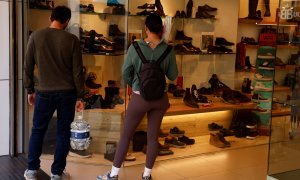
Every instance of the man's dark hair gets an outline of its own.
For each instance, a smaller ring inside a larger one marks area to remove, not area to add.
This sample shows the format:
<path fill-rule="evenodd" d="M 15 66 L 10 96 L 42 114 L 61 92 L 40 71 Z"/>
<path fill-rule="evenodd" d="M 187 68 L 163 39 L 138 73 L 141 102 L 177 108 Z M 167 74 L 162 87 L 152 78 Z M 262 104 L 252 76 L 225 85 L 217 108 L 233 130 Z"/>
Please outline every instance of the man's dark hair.
<path fill-rule="evenodd" d="M 163 25 L 161 17 L 158 14 L 154 13 L 149 15 L 148 15 L 145 21 L 145 24 L 147 28 L 148 28 L 150 32 L 155 33 L 160 35 L 162 33 L 163 29 Z"/>
<path fill-rule="evenodd" d="M 63 24 L 68 20 L 71 18 L 71 12 L 70 8 L 69 8 L 65 6 L 59 6 L 55 7 L 52 11 L 51 18 L 50 16 L 51 21 L 55 21 L 54 20 L 58 21 L 62 24 Z"/>

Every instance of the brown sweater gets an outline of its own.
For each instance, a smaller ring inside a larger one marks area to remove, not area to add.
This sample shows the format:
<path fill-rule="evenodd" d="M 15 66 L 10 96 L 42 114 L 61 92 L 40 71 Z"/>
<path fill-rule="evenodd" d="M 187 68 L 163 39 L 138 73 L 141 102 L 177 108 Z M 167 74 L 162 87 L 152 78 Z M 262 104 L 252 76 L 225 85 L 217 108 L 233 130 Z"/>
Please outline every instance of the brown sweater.
<path fill-rule="evenodd" d="M 34 32 L 30 35 L 27 47 L 25 60 L 24 64 L 23 81 L 25 88 L 29 91 L 34 91 L 34 89 L 41 91 L 53 91 L 76 90 L 78 98 L 82 98 L 83 94 L 84 79 L 83 72 L 83 68 L 82 57 L 80 49 L 80 43 L 77 37 L 74 35 L 62 30 L 51 28 L 45 28 Z M 36 64 L 37 70 L 36 79 L 34 79 L 34 68 Z"/>

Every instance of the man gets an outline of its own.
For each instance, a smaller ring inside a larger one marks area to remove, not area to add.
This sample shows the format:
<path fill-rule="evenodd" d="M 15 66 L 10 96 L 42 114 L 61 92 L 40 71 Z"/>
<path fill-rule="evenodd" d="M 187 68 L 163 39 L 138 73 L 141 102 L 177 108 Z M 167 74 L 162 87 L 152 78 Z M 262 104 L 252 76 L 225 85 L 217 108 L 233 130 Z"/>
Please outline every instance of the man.
<path fill-rule="evenodd" d="M 28 180 L 36 180 L 37 171 L 40 167 L 40 156 L 42 152 L 42 146 L 45 133 L 47 130 L 48 124 L 56 110 L 57 112 L 57 132 L 55 152 L 54 157 L 54 161 L 51 168 L 51 179 L 66 179 L 67 175 L 64 171 L 66 164 L 66 159 L 70 145 L 70 125 L 74 119 L 75 111 L 82 111 L 84 106 L 80 100 L 83 94 L 84 81 L 82 57 L 80 49 L 80 42 L 76 36 L 65 31 L 71 17 L 71 12 L 69 8 L 64 6 L 57 6 L 52 12 L 50 19 L 50 27 L 35 31 L 31 35 L 28 42 L 26 54 L 26 58 L 24 64 L 24 85 L 28 93 L 28 101 L 29 105 L 34 106 L 33 123 L 29 144 L 28 161 L 28 167 L 23 176 Z M 37 69 L 36 80 L 34 78 L 34 71 L 35 65 Z"/>

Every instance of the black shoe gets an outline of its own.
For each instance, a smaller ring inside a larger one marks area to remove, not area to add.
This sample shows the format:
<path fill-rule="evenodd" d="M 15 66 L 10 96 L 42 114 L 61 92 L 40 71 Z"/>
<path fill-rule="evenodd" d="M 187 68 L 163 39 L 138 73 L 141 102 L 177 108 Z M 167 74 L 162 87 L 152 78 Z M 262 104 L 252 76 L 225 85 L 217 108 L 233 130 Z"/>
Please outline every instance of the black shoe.
<path fill-rule="evenodd" d="M 177 136 L 175 137 L 179 136 L 183 136 L 185 133 L 185 131 L 184 130 L 180 130 L 179 128 L 175 126 L 176 127 L 171 128 L 170 131 L 170 135 L 173 136 Z"/>
<path fill-rule="evenodd" d="M 185 90 L 180 88 L 178 88 L 173 91 L 173 96 L 176 97 L 183 97 L 183 96 L 185 92 Z"/>
<path fill-rule="evenodd" d="M 181 16 L 180 12 L 181 11 L 177 10 L 175 15 L 174 18 L 180 18 Z"/>
<path fill-rule="evenodd" d="M 137 13 L 137 15 L 142 16 L 147 16 L 151 14 L 156 13 L 156 11 L 152 10 L 150 11 L 144 10 L 142 11 Z"/>
<path fill-rule="evenodd" d="M 190 88 L 186 88 L 185 96 L 184 96 L 183 100 L 186 105 L 193 108 L 199 108 L 199 106 L 195 100 L 194 99 L 190 91 Z"/>
<path fill-rule="evenodd" d="M 223 99 L 225 103 L 234 104 L 239 104 L 240 102 L 239 100 L 235 98 L 233 91 L 234 90 L 228 89 L 224 90 L 223 89 L 222 98 Z"/>
<path fill-rule="evenodd" d="M 221 130 L 223 127 L 222 125 L 219 125 L 215 123 L 210 123 L 212 124 L 208 124 L 208 129 L 211 131 Z"/>
<path fill-rule="evenodd" d="M 165 138 L 165 144 L 169 145 L 171 147 L 181 148 L 185 148 L 186 146 L 186 144 L 179 141 L 174 137 L 167 137 L 169 138 Z"/>
<path fill-rule="evenodd" d="M 193 0 L 189 0 L 186 6 L 186 10 L 187 14 L 186 16 L 187 18 L 191 18 L 192 16 L 192 10 L 193 4 Z"/>
<path fill-rule="evenodd" d="M 195 53 L 200 53 L 201 52 L 200 48 L 198 48 L 194 46 L 193 46 L 191 42 L 184 42 L 183 45 L 189 49 L 191 49 L 189 50 Z"/>
<path fill-rule="evenodd" d="M 178 141 L 185 143 L 187 145 L 191 145 L 195 144 L 195 139 L 191 139 L 191 138 L 184 136 L 182 136 L 178 138 Z"/>
<path fill-rule="evenodd" d="M 192 38 L 185 35 L 183 31 L 179 31 L 177 30 L 175 38 L 177 40 L 192 40 Z"/>
<path fill-rule="evenodd" d="M 160 0 L 155 0 L 155 5 L 157 9 L 157 13 L 161 16 L 165 16 L 165 15 L 162 4 L 161 4 Z"/>
<path fill-rule="evenodd" d="M 125 33 L 120 31 L 117 24 L 113 24 L 109 25 L 109 36 L 124 36 L 125 34 Z"/>
<path fill-rule="evenodd" d="M 151 4 L 146 3 L 143 5 L 137 7 L 140 9 L 155 9 L 155 4 Z"/>
<path fill-rule="evenodd" d="M 217 8 L 212 7 L 206 4 L 203 6 L 198 6 L 198 10 L 200 7 L 201 10 L 206 11 L 217 11 Z"/>
<path fill-rule="evenodd" d="M 197 12 L 196 13 L 196 18 L 203 19 L 215 19 L 215 16 L 213 15 L 208 14 L 206 11 L 199 11 Z"/>
<path fill-rule="evenodd" d="M 216 46 L 222 46 L 220 45 L 227 46 L 233 46 L 234 44 L 234 43 L 227 41 L 225 38 L 221 37 L 217 37 L 215 43 Z"/>
<path fill-rule="evenodd" d="M 187 17 L 186 13 L 182 10 L 180 14 L 180 18 L 186 18 Z"/>

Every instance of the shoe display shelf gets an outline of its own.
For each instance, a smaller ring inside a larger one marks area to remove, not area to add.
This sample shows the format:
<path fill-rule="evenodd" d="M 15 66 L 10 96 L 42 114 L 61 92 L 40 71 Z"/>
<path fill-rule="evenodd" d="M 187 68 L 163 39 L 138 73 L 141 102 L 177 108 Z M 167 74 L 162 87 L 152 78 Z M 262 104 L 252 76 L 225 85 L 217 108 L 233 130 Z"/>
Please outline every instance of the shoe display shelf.
<path fill-rule="evenodd" d="M 275 68 L 274 66 L 276 54 L 276 48 L 269 46 L 260 46 L 257 51 L 256 65 L 256 69 L 257 73 L 258 73 L 264 77 L 268 77 L 266 78 L 254 78 L 254 93 L 265 98 L 269 100 L 267 100 L 259 101 L 261 100 L 256 101 L 257 103 L 257 107 L 261 109 L 263 110 L 261 111 L 255 111 L 255 112 L 259 118 L 261 123 L 261 126 L 269 126 L 270 124 L 272 113 L 271 114 L 272 106 L 272 101 L 274 86 L 274 78 Z"/>
<path fill-rule="evenodd" d="M 219 97 L 216 97 L 212 95 L 207 95 L 208 99 L 208 100 L 212 102 L 212 104 L 208 106 L 199 106 L 199 108 L 193 108 L 188 106 L 184 104 L 182 98 L 175 98 L 171 96 L 170 94 L 169 99 L 171 105 L 169 109 L 167 111 L 165 115 L 165 116 L 182 115 L 187 114 L 202 113 L 209 112 L 224 111 L 228 110 L 247 109 L 253 109 L 256 107 L 256 103 L 251 102 L 247 103 L 232 104 L 226 103 Z"/>

